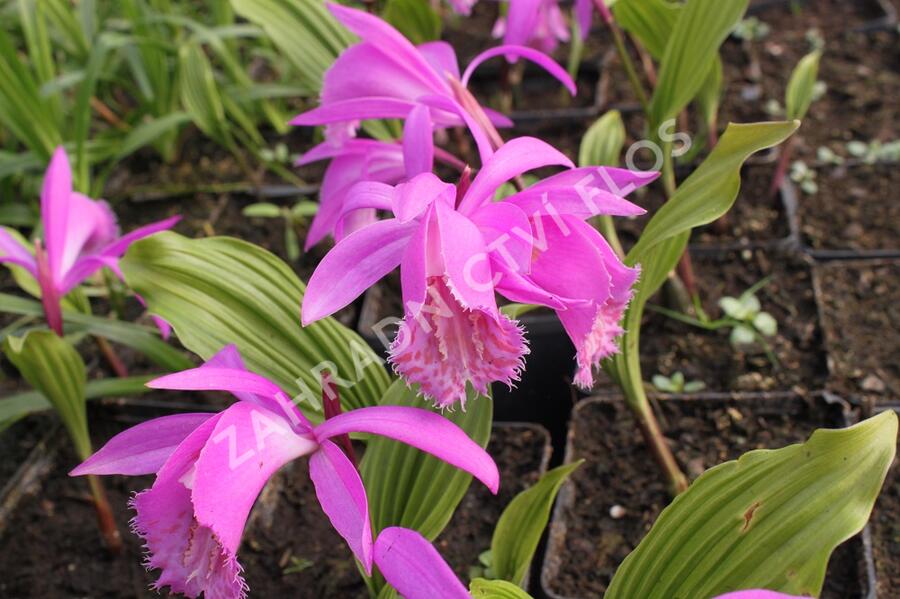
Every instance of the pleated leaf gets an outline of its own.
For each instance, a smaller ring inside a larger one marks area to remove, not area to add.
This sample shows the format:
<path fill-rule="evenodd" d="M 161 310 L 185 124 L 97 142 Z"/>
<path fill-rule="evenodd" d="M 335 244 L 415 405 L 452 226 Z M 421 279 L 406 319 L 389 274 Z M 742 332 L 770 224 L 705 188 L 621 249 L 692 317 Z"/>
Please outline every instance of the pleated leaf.
<path fill-rule="evenodd" d="M 844 430 L 817 430 L 807 442 L 776 450 L 757 450 L 707 471 L 665 509 L 647 536 L 619 568 L 606 595 L 606 599 L 670 599 L 674 597 L 712 597 L 739 589 L 763 588 L 798 596 L 820 596 L 828 561 L 835 547 L 861 530 L 868 519 L 896 451 L 897 417 L 891 410 Z"/>
<path fill-rule="evenodd" d="M 81 458 L 86 460 L 91 451 L 86 412 L 85 390 L 87 377 L 85 365 L 80 355 L 67 341 L 48 330 L 33 330 L 21 337 L 8 337 L 3 344 L 4 353 L 16 367 L 27 382 L 44 396 L 57 412 L 66 427 Z"/>
<path fill-rule="evenodd" d="M 532 599 L 529 594 L 519 587 L 507 581 L 499 580 L 489 580 L 481 578 L 477 578 L 471 581 L 469 590 L 474 599 Z"/>
<path fill-rule="evenodd" d="M 524 582 L 544 530 L 549 520 L 551 509 L 561 486 L 572 472 L 580 466 L 582 461 L 561 466 L 548 472 L 534 485 L 516 496 L 505 509 L 497 523 L 493 536 L 491 546 L 492 563 L 491 570 L 496 578 L 520 585 Z"/>
<path fill-rule="evenodd" d="M 300 326 L 300 307 L 306 287 L 285 263 L 262 248 L 237 239 L 222 237 L 193 240 L 167 231 L 132 245 L 121 264 L 128 285 L 144 298 L 150 311 L 170 322 L 183 346 L 207 359 L 231 342 L 237 345 L 249 368 L 275 381 L 286 391 L 308 402 L 314 411 L 320 412 L 321 385 L 320 374 L 322 367 L 350 384 L 340 387 L 341 398 L 348 409 L 376 404 L 388 387 L 390 379 L 380 360 L 360 336 L 330 317 L 305 328 Z"/>

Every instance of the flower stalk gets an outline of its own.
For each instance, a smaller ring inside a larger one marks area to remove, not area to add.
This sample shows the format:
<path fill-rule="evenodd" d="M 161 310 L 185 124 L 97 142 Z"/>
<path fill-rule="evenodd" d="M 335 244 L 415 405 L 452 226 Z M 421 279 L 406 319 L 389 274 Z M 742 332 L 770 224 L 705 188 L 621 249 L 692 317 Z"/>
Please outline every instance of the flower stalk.
<path fill-rule="evenodd" d="M 98 525 L 105 544 L 110 554 L 116 556 L 120 555 L 123 551 L 123 544 L 121 534 L 117 527 L 107 495 L 101 481 L 98 476 L 92 475 L 87 477 L 97 518 Z"/>

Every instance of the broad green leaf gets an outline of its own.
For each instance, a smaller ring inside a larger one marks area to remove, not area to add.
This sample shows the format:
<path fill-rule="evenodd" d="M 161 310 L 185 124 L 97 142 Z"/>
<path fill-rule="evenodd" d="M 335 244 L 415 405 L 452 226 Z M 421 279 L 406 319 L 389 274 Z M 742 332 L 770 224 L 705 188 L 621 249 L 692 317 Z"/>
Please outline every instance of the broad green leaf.
<path fill-rule="evenodd" d="M 138 351 L 162 368 L 172 371 L 184 370 L 194 366 L 193 362 L 181 352 L 163 341 L 153 329 L 128 322 L 95 316 L 65 309 L 63 315 L 67 333 L 85 332 L 105 338 Z M 0 293 L 0 311 L 17 315 L 43 317 L 43 308 L 39 302 L 26 298 Z"/>
<path fill-rule="evenodd" d="M 162 375 L 155 374 L 121 378 L 94 380 L 88 382 L 85 388 L 85 399 L 90 400 L 112 397 L 118 397 L 138 395 L 148 392 L 146 383 Z M 0 400 L 0 430 L 12 422 L 31 414 L 45 411 L 54 407 L 40 391 L 28 391 L 15 394 Z"/>
<path fill-rule="evenodd" d="M 619 0 L 613 4 L 612 9 L 617 22 L 627 31 L 637 37 L 640 42 L 656 60 L 662 59 L 669 39 L 681 12 L 682 5 L 673 3 L 666 0 Z"/>
<path fill-rule="evenodd" d="M 818 50 L 803 57 L 792 72 L 788 85 L 785 99 L 786 113 L 787 119 L 803 119 L 806 114 L 813 99 L 815 85 L 817 80 L 820 60 L 822 55 L 822 51 Z"/>
<path fill-rule="evenodd" d="M 320 89 L 324 72 L 329 68 L 341 51 L 353 41 L 353 36 L 338 23 L 320 0 L 232 0 L 231 4 L 237 14 L 262 28 L 275 46 L 296 71 L 295 78 L 299 84 L 311 90 Z"/>
<path fill-rule="evenodd" d="M 616 110 L 610 110 L 589 127 L 582 140 L 580 145 L 578 162 L 581 167 L 598 165 L 605 166 L 614 166 L 619 164 L 622 151 L 625 141 L 626 131 L 620 112 Z"/>
<path fill-rule="evenodd" d="M 123 140 L 116 154 L 116 160 L 120 160 L 130 155 L 141 148 L 152 144 L 165 135 L 175 131 L 183 125 L 191 121 L 191 116 L 184 111 L 177 111 L 158 118 L 152 118 L 133 128 Z"/>
<path fill-rule="evenodd" d="M 656 131 L 661 124 L 679 114 L 701 89 L 718 55 L 718 49 L 735 25 L 742 17 L 750 0 L 689 0 L 683 7 L 666 45 L 665 51 L 661 59 L 658 81 L 649 107 L 651 131 Z"/>
<path fill-rule="evenodd" d="M 533 599 L 529 594 L 519 587 L 509 582 L 500 580 L 489 580 L 482 578 L 477 578 L 471 581 L 469 590 L 474 599 Z"/>
<path fill-rule="evenodd" d="M 723 88 L 723 67 L 721 59 L 717 56 L 713 63 L 713 65 L 701 87 L 696 98 L 697 105 L 704 123 L 708 126 L 713 126 L 717 118 L 718 110 Z"/>
<path fill-rule="evenodd" d="M 86 369 L 80 355 L 68 342 L 47 330 L 34 330 L 21 337 L 8 337 L 3 344 L 4 353 L 16 367 L 26 381 L 47 399 L 60 416 L 70 435 L 80 458 L 85 459 L 90 456 L 91 448 L 87 422 L 85 398 Z"/>
<path fill-rule="evenodd" d="M 845 430 L 817 430 L 807 442 L 780 449 L 751 451 L 735 461 L 719 465 L 702 475 L 662 513 L 650 532 L 619 568 L 606 595 L 606 599 L 670 599 L 674 597 L 711 597 L 739 589 L 762 588 L 798 596 L 820 596 L 828 561 L 835 547 L 861 530 L 865 525 L 895 454 L 897 438 L 897 415 L 888 411 Z"/>
<path fill-rule="evenodd" d="M 213 70 L 201 46 L 197 42 L 184 44 L 179 52 L 181 78 L 180 83 L 182 104 L 195 123 L 205 134 L 219 142 L 224 144 L 230 137 L 224 106 L 215 81 Z"/>
<path fill-rule="evenodd" d="M 630 264 L 646 262 L 647 251 L 657 245 L 692 229 L 712 222 L 724 214 L 731 208 L 740 188 L 740 169 L 743 163 L 751 154 L 782 142 L 798 128 L 799 121 L 747 124 L 730 124 L 716 147 L 698 168 L 678 189 L 674 196 L 659 209 L 644 229 L 638 242 L 628 254 Z"/>
<path fill-rule="evenodd" d="M 249 369 L 271 378 L 291 394 L 300 394 L 317 412 L 321 395 L 321 369 L 328 369 L 335 377 L 349 383 L 340 388 L 341 397 L 348 409 L 376 404 L 391 382 L 379 358 L 357 334 L 330 317 L 307 327 L 300 326 L 300 307 L 306 287 L 285 263 L 262 248 L 240 240 L 222 237 L 192 240 L 167 231 L 133 244 L 121 263 L 127 284 L 147 302 L 150 312 L 163 318 L 172 325 L 183 345 L 207 360 L 227 344 L 236 343 Z"/>
<path fill-rule="evenodd" d="M 430 541 L 434 540 L 445 528 L 472 481 L 471 475 L 407 445 L 382 437 L 373 437 L 367 446 L 360 470 L 368 494 L 370 515 L 374 536 L 388 526 L 401 526 L 418 531 Z M 444 413 L 447 418 L 465 430 L 472 439 L 484 447 L 488 445 L 492 422 L 493 407 L 491 399 L 470 392 L 465 410 Z M 425 402 L 417 393 L 417 389 L 408 387 L 404 381 L 398 379 L 387 391 L 379 405 L 398 405 L 425 408 Z M 384 587 L 384 582 L 379 576 L 369 582 L 378 590 Z"/>
<path fill-rule="evenodd" d="M 496 525 L 491 544 L 492 563 L 491 568 L 496 578 L 520 585 L 524 582 L 544 530 L 549 520 L 551 509 L 559 489 L 571 473 L 581 465 L 582 460 L 574 463 L 561 466 L 548 472 L 533 486 L 515 497 L 505 509 Z"/>
<path fill-rule="evenodd" d="M 441 31 L 441 20 L 428 0 L 388 0 L 381 17 L 396 28 L 406 37 L 416 45 L 440 39 Z"/>

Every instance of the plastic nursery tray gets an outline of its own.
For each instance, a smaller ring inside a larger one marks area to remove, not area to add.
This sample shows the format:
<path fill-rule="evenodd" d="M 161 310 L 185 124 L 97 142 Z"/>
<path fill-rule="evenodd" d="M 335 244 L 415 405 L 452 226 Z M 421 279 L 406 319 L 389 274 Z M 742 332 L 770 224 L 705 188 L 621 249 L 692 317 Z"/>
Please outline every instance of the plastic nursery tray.
<path fill-rule="evenodd" d="M 802 230 L 802 225 L 799 212 L 800 193 L 790 178 L 786 176 L 782 189 L 782 193 L 785 198 L 786 203 L 792 207 L 793 213 L 790 223 L 792 227 L 792 235 L 797 241 L 797 245 L 803 252 L 817 260 L 873 259 L 882 258 L 900 258 L 900 239 L 893 240 L 899 247 L 875 249 L 817 249 L 810 246 L 806 243 Z M 894 198 L 876 198 L 871 201 L 893 202 Z"/>
<path fill-rule="evenodd" d="M 887 494 L 893 493 L 894 501 L 897 502 L 897 496 L 900 491 L 900 472 L 896 470 L 900 467 L 896 459 L 888 476 L 872 515 L 863 533 L 863 539 L 866 549 L 866 567 L 870 581 L 869 592 L 865 599 L 892 599 L 897 589 L 892 587 L 893 581 L 886 577 L 881 578 L 882 569 L 885 565 L 879 558 L 878 551 L 874 548 L 878 535 L 891 536 L 891 530 L 883 531 L 879 529 L 880 524 L 876 523 L 878 516 L 879 507 Z M 900 416 L 900 402 L 895 404 L 878 407 L 874 412 L 879 415 L 882 411 L 892 410 Z M 894 534 L 894 542 L 892 546 L 896 547 L 896 538 Z M 890 560 L 884 561 L 894 561 L 892 555 Z M 897 518 L 895 513 L 892 518 Z M 890 522 L 891 515 L 887 518 Z M 893 485 L 892 489 L 887 485 Z M 897 567 L 896 562 L 892 566 Z M 888 543 L 892 543 L 889 538 Z"/>
<path fill-rule="evenodd" d="M 728 409 L 728 405 L 743 407 L 760 407 L 760 415 L 790 415 L 794 413 L 806 413 L 818 416 L 827 426 L 842 427 L 851 425 L 851 413 L 849 404 L 836 396 L 826 392 L 802 396 L 791 393 L 756 393 L 676 395 L 658 396 L 653 400 L 672 405 L 677 401 L 686 406 L 708 405 Z M 585 599 L 596 595 L 596 590 L 586 593 L 567 595 L 557 591 L 556 582 L 565 562 L 559 557 L 566 551 L 567 537 L 575 525 L 568 521 L 569 510 L 588 499 L 577 497 L 576 484 L 571 478 L 563 485 L 554 508 L 541 576 L 541 588 L 547 598 L 554 599 Z M 839 595 L 843 599 L 850 596 L 873 597 L 869 592 L 874 586 L 871 569 L 866 565 L 871 559 L 870 547 L 864 543 L 864 535 L 858 535 L 842 546 L 846 559 L 841 565 L 855 569 L 849 581 L 855 588 L 853 594 Z M 590 421 L 585 415 L 597 406 L 605 406 L 609 409 L 620 409 L 623 404 L 621 397 L 600 396 L 586 399 L 578 403 L 573 412 L 572 424 L 568 433 L 564 463 L 570 463 L 579 458 L 576 447 L 576 439 L 579 434 L 579 426 L 590 426 Z M 596 505 L 597 512 L 611 521 L 611 516 L 606 515 L 610 506 Z M 772 440 L 773 449 L 790 443 Z M 636 443 L 642 443 L 640 435 L 635 434 Z M 606 565 L 617 569 L 618 564 Z M 612 529 L 609 536 L 618 534 Z M 585 463 L 581 469 L 591 466 Z M 651 463 L 647 468 L 656 468 Z M 601 564 L 592 564 L 596 569 Z M 592 431 L 598 435 L 602 431 Z"/>

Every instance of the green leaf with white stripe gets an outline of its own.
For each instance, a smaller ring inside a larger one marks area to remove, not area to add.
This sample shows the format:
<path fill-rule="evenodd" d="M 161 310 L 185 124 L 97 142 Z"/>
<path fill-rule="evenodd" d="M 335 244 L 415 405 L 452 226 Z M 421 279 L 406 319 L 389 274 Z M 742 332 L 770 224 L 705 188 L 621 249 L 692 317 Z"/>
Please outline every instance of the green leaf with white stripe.
<path fill-rule="evenodd" d="M 835 547 L 863 529 L 896 453 L 897 415 L 890 410 L 845 430 L 817 430 L 807 442 L 776 450 L 753 450 L 735 461 L 719 465 L 702 475 L 662 513 L 650 532 L 619 568 L 606 595 L 606 599 L 670 599 L 674 597 L 712 597 L 739 589 L 762 588 L 792 595 L 819 597 L 829 559 Z"/>
<path fill-rule="evenodd" d="M 300 326 L 300 307 L 306 287 L 285 263 L 262 248 L 237 239 L 222 237 L 193 240 L 167 231 L 133 244 L 120 264 L 128 285 L 145 299 L 150 311 L 170 323 L 184 346 L 207 360 L 227 344 L 236 343 L 250 369 L 275 381 L 286 391 L 308 401 L 314 411 L 320 412 L 321 385 L 320 371 L 327 368 L 336 378 L 348 382 L 339 391 L 347 409 L 376 404 L 389 386 L 390 379 L 380 360 L 360 336 L 330 317 L 307 327 Z"/>

